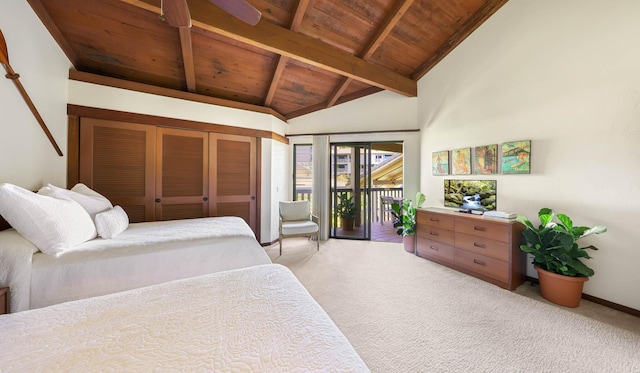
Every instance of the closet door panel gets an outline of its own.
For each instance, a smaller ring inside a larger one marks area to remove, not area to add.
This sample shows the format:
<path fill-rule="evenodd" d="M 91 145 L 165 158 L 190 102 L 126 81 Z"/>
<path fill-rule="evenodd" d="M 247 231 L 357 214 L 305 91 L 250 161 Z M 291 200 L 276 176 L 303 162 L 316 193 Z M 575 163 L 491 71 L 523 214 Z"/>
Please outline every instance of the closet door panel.
<path fill-rule="evenodd" d="M 155 161 L 156 127 L 145 125 L 89 118 L 80 118 L 80 156 L 79 181 L 107 197 L 115 205 L 120 205 L 127 213 L 131 222 L 151 221 L 154 217 L 154 207 L 155 186 L 154 177 Z"/>
<path fill-rule="evenodd" d="M 209 144 L 208 134 L 204 132 L 164 128 L 158 128 L 156 179 L 156 220 L 168 220 L 192 218 L 199 218 L 207 216 L 209 211 L 208 195 L 209 191 L 208 148 Z"/>
<path fill-rule="evenodd" d="M 209 212 L 211 216 L 238 216 L 243 218 L 257 234 L 257 219 L 256 215 L 257 199 L 256 138 L 242 136 L 210 133 L 210 167 L 211 181 L 209 194 L 211 199 Z"/>

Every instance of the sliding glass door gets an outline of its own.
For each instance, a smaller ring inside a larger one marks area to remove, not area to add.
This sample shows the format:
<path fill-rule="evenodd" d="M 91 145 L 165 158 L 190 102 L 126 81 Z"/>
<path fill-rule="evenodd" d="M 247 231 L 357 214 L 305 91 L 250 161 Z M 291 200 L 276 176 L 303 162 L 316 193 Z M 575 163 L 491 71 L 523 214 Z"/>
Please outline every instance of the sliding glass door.
<path fill-rule="evenodd" d="M 340 143 L 331 145 L 331 233 L 331 237 L 369 240 L 371 236 L 371 143 Z"/>

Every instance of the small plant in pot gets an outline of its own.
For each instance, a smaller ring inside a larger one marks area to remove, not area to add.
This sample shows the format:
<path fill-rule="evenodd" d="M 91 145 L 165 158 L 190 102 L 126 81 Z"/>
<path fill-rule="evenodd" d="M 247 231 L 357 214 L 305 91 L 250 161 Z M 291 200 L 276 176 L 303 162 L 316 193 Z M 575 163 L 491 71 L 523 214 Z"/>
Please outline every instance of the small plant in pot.
<path fill-rule="evenodd" d="M 338 195 L 339 200 L 336 206 L 336 211 L 337 215 L 341 218 L 341 225 L 343 230 L 348 231 L 352 231 L 354 228 L 354 221 L 356 214 L 356 206 L 353 200 L 353 195 L 350 196 L 346 191 Z"/>
<path fill-rule="evenodd" d="M 528 244 L 520 246 L 521 251 L 533 255 L 533 263 L 539 277 L 541 293 L 544 298 L 554 303 L 569 307 L 578 307 L 584 284 L 594 273 L 593 269 L 584 264 L 582 259 L 591 259 L 586 249 L 599 250 L 593 246 L 580 247 L 577 242 L 581 238 L 594 234 L 604 233 L 608 229 L 604 226 L 595 226 L 591 228 L 583 226 L 574 226 L 572 220 L 565 214 L 554 214 L 553 210 L 543 207 L 539 212 L 540 225 L 536 228 L 525 216 L 519 216 L 518 220 L 526 226 L 523 235 Z M 559 222 L 553 222 L 555 216 Z"/>
<path fill-rule="evenodd" d="M 402 205 L 398 203 L 393 203 L 391 206 L 392 210 L 391 213 L 394 217 L 393 227 L 398 228 L 397 234 L 403 236 L 403 243 L 405 251 L 415 253 L 415 236 L 417 208 L 421 207 L 425 200 L 425 195 L 419 191 L 416 195 L 416 205 L 414 208 L 412 200 L 404 199 Z"/>

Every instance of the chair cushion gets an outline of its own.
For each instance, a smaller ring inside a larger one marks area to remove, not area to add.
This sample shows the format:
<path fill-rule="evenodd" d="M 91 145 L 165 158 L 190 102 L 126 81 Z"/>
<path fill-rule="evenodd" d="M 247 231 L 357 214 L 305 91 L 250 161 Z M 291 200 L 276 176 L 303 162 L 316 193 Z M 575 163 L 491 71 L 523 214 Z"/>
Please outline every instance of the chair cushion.
<path fill-rule="evenodd" d="M 296 221 L 282 222 L 282 235 L 284 236 L 288 235 L 309 234 L 317 232 L 319 228 L 315 222 L 308 220 L 302 220 Z"/>
<path fill-rule="evenodd" d="M 280 215 L 283 221 L 289 221 L 310 220 L 310 210 L 309 201 L 297 201 L 281 202 L 279 203 L 280 211 Z"/>

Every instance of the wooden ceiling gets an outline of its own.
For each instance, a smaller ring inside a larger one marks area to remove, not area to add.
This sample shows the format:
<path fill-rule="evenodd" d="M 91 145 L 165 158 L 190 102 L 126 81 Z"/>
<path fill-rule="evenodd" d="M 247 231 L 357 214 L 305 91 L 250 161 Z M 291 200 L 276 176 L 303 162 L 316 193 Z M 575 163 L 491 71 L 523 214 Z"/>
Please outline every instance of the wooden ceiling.
<path fill-rule="evenodd" d="M 161 0 L 27 0 L 78 71 L 171 90 L 189 92 L 221 105 L 271 113 L 285 120 L 330 107 L 383 90 L 388 90 L 409 97 L 417 96 L 417 81 L 508 0 L 246 0 L 262 13 L 262 19 L 254 26 L 243 23 L 206 0 L 186 0 L 192 19 L 192 28 L 177 28 L 160 19 Z"/>

